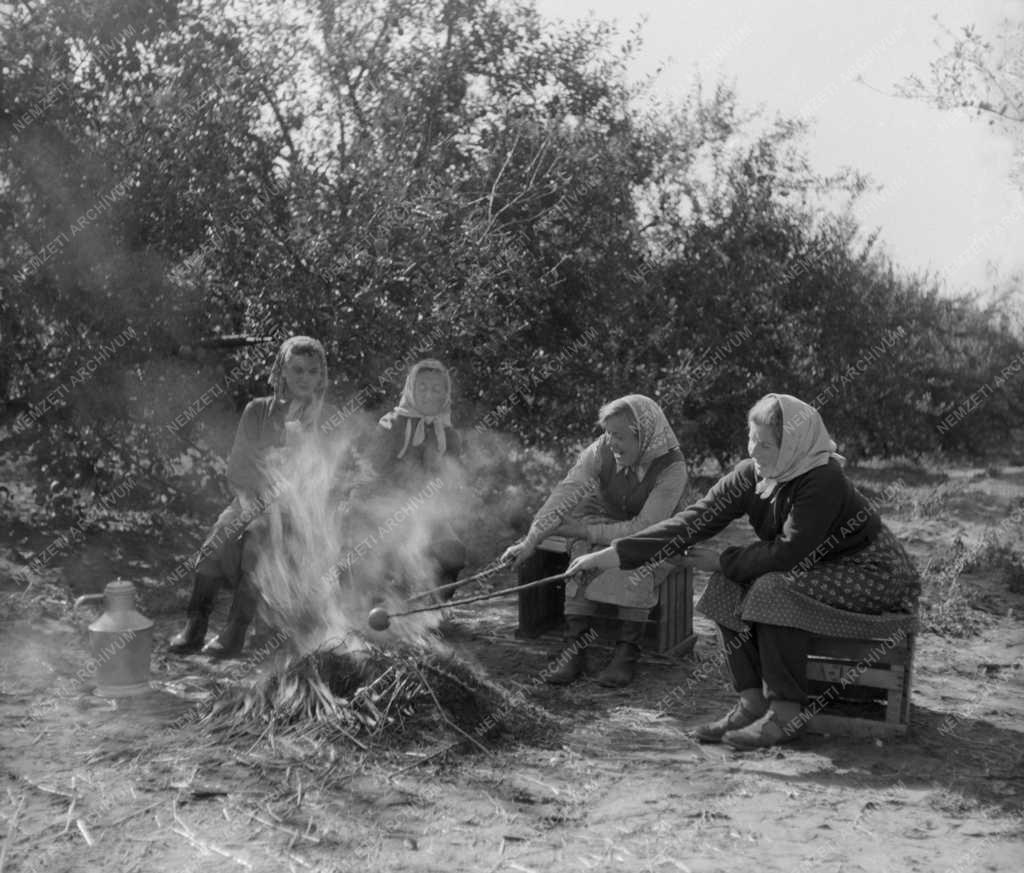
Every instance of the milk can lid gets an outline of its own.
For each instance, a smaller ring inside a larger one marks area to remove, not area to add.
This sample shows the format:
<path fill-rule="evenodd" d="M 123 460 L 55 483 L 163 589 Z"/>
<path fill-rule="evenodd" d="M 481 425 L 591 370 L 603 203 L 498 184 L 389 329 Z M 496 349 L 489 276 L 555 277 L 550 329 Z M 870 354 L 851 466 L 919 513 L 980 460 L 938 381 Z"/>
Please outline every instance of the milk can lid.
<path fill-rule="evenodd" d="M 111 594 L 126 593 L 134 593 L 135 587 L 132 582 L 125 580 L 118 579 L 107 584 L 105 588 L 105 593 Z"/>

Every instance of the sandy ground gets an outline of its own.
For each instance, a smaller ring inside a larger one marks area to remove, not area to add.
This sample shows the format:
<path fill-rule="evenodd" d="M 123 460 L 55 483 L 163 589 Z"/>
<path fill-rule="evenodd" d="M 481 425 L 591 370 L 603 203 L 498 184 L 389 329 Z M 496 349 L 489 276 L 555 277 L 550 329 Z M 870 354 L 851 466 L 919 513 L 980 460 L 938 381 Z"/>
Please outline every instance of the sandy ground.
<path fill-rule="evenodd" d="M 142 610 L 157 622 L 150 695 L 115 702 L 95 697 L 81 670 L 88 656 L 83 628 L 93 613 L 72 621 L 58 603 L 21 608 L 15 574 L 41 544 L 28 527 L 16 525 L 0 546 L 0 590 L 5 590 L 6 618 L 0 625 L 0 764 L 2 772 L 0 871 L 309 871 L 741 871 L 1015 871 L 1024 867 L 1024 593 L 1011 591 L 999 568 L 982 566 L 961 579 L 963 637 L 926 632 L 919 636 L 909 737 L 884 740 L 810 736 L 782 749 L 743 754 L 691 741 L 687 729 L 724 711 L 732 701 L 711 625 L 698 615 L 696 651 L 680 661 L 645 654 L 637 683 L 624 690 L 606 690 L 587 680 L 562 690 L 536 682 L 555 641 L 517 639 L 514 601 L 496 600 L 450 610 L 445 631 L 447 646 L 508 688 L 522 690 L 558 722 L 547 742 L 529 745 L 507 735 L 470 749 L 455 736 L 432 735 L 367 752 L 349 744 L 312 755 L 306 750 L 218 742 L 195 725 L 197 706 L 217 675 L 248 681 L 267 665 L 213 664 L 203 657 L 169 658 L 165 642 L 178 626 L 185 593 L 160 591 L 157 581 L 181 550 L 170 530 L 166 537 L 110 532 L 48 567 L 49 583 L 75 593 L 99 588 L 117 573 L 140 584 Z M 960 470 L 942 475 L 882 466 L 856 472 L 865 490 L 886 496 L 890 523 L 921 563 L 948 553 L 958 535 L 969 549 L 979 548 L 987 531 L 998 530 L 1003 542 L 1024 550 L 1024 470 Z M 659 712 L 658 703 L 682 686 L 686 690 L 668 712 Z M 749 534 L 736 525 L 722 539 L 742 542 Z"/>

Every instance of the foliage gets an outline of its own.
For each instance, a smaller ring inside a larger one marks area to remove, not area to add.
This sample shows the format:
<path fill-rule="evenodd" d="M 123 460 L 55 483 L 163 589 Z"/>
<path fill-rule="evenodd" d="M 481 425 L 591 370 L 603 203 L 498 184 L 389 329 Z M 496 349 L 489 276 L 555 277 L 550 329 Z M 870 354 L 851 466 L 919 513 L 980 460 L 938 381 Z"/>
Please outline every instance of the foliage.
<path fill-rule="evenodd" d="M 127 476 L 138 483 L 130 499 L 140 505 L 168 499 L 193 510 L 220 499 L 219 468 L 243 400 L 264 391 L 267 366 L 280 337 L 301 331 L 326 341 L 335 398 L 373 411 L 393 403 L 409 362 L 433 354 L 453 365 L 458 389 L 457 417 L 472 437 L 478 424 L 535 445 L 568 450 L 593 436 L 596 409 L 613 396 L 639 390 L 659 398 L 687 441 L 688 458 L 730 460 L 742 451 L 744 410 L 765 390 L 784 390 L 817 401 L 848 454 L 917 454 L 937 449 L 971 452 L 1001 447 L 1024 421 L 1019 392 L 994 389 L 966 423 L 943 430 L 937 426 L 1024 350 L 1015 327 L 968 297 L 941 297 L 927 277 L 901 275 L 832 203 L 857 199 L 868 183 L 854 171 L 823 177 L 807 165 L 798 122 L 756 123 L 729 89 L 693 90 L 673 111 L 645 111 L 623 74 L 635 43 L 594 21 L 550 27 L 529 4 L 464 0 L 354 0 L 233 6 L 201 0 L 165 0 L 152 4 L 48 0 L 3 12 L 0 208 L 14 230 L 0 242 L 0 367 L 11 447 L 38 457 L 40 499 L 50 504 L 86 487 L 105 494 Z M 843 376 L 879 345 L 886 345 L 854 378 Z M 232 343 L 239 334 L 267 342 Z"/>

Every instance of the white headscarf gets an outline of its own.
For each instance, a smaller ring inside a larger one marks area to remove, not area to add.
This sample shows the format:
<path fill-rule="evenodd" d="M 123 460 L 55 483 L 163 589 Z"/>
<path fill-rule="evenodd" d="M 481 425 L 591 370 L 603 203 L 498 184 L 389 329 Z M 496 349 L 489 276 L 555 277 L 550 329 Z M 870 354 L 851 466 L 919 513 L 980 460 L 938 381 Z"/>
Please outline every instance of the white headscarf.
<path fill-rule="evenodd" d="M 815 408 L 793 396 L 785 394 L 768 394 L 779 402 L 782 412 L 782 435 L 778 458 L 772 470 L 765 471 L 766 475 L 757 483 L 756 493 L 765 500 L 770 499 L 780 485 L 829 462 L 833 457 L 844 463 L 844 457 L 836 453 L 836 444 L 831 438 L 818 412 Z"/>
<path fill-rule="evenodd" d="M 390 430 L 399 415 L 407 418 L 403 445 L 397 456 L 401 460 L 410 445 L 418 446 L 424 443 L 427 426 L 432 426 L 436 436 L 439 454 L 444 455 L 446 448 L 445 426 L 451 426 L 451 379 L 447 368 L 437 359 L 424 359 L 413 365 L 407 376 L 399 404 L 379 420 L 380 425 Z M 417 375 L 424 370 L 434 370 L 442 373 L 445 380 L 445 398 L 440 411 L 433 415 L 426 415 L 417 408 L 415 402 L 415 383 Z"/>

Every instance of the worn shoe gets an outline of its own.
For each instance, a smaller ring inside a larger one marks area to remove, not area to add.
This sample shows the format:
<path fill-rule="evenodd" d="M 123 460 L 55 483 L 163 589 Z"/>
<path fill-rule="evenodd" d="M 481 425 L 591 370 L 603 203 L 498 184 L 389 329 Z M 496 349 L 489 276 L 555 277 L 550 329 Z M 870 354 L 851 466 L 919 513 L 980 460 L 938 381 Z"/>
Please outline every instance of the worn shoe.
<path fill-rule="evenodd" d="M 193 577 L 192 591 L 186 614 L 188 618 L 185 629 L 170 639 L 168 647 L 169 652 L 176 654 L 189 654 L 200 650 L 203 646 L 208 626 L 208 621 L 214 607 L 221 580 L 195 573 Z"/>
<path fill-rule="evenodd" d="M 806 723 L 798 717 L 787 723 L 780 722 L 776 713 L 770 709 L 765 714 L 744 728 L 729 731 L 724 734 L 722 741 L 735 749 L 743 751 L 771 747 L 790 742 L 798 738 L 804 731 Z"/>
<path fill-rule="evenodd" d="M 698 726 L 693 733 L 696 740 L 705 743 L 720 743 L 726 733 L 742 729 L 752 724 L 764 714 L 753 713 L 738 701 L 731 710 L 723 717 L 715 721 Z"/>
<path fill-rule="evenodd" d="M 548 684 L 559 685 L 569 685 L 583 674 L 585 667 L 585 658 L 582 652 L 565 649 L 553 663 L 558 664 L 557 668 L 545 676 L 545 680 Z"/>
<path fill-rule="evenodd" d="M 243 650 L 248 629 L 255 615 L 257 601 L 250 584 L 243 578 L 235 592 L 225 628 L 212 640 L 203 647 L 202 653 L 211 657 L 224 659 L 238 657 Z"/>
<path fill-rule="evenodd" d="M 584 650 L 584 671 L 587 676 L 596 677 L 604 668 L 606 664 L 603 652 L 596 646 L 596 636 L 594 641 L 587 645 Z"/>
<path fill-rule="evenodd" d="M 545 675 L 545 681 L 550 684 L 559 685 L 570 684 L 580 677 L 593 661 L 590 644 L 593 640 L 589 617 L 571 616 L 567 619 L 570 642 L 559 654 L 549 667 L 557 665 L 555 669 Z"/>
<path fill-rule="evenodd" d="M 639 649 L 635 644 L 626 642 L 617 642 L 612 659 L 602 672 L 595 677 L 595 682 L 605 687 L 625 687 L 631 683 L 635 675 L 636 665 L 639 655 Z"/>
<path fill-rule="evenodd" d="M 169 640 L 168 651 L 175 654 L 188 654 L 196 652 L 203 648 L 208 625 L 208 615 L 203 615 L 189 616 L 185 629 L 174 636 Z"/>

